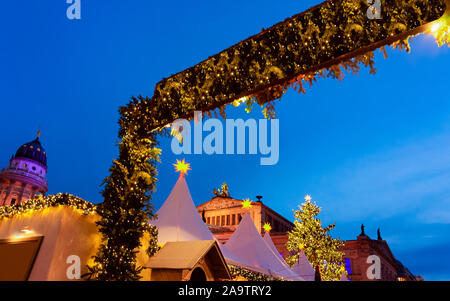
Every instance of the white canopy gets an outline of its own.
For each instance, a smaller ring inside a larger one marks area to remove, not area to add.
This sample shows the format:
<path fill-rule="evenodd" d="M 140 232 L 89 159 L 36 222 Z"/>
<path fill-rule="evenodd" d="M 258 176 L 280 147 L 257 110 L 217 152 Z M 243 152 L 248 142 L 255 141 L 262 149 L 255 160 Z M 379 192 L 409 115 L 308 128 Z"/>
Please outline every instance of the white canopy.
<path fill-rule="evenodd" d="M 157 218 L 150 223 L 158 227 L 158 242 L 164 244 L 167 242 L 190 241 L 211 240 L 216 240 L 214 236 L 199 215 L 191 196 L 189 190 L 184 174 L 180 174 L 178 179 L 168 198 L 157 212 Z M 227 250 L 224 249 L 222 244 L 219 241 L 218 244 L 227 262 L 227 263 L 244 268 L 260 272 L 265 272 L 253 266 Z"/>
<path fill-rule="evenodd" d="M 272 251 L 284 262 L 286 261 L 284 259 L 278 251 L 275 245 L 274 244 L 272 239 L 269 233 L 267 232 L 266 232 L 263 238 L 263 239 Z"/>
<path fill-rule="evenodd" d="M 157 218 L 150 223 L 158 227 L 158 243 L 165 244 L 166 242 L 187 241 L 214 240 L 214 236 L 210 231 L 199 215 L 191 196 L 183 173 L 181 173 L 176 183 L 169 196 L 156 214 Z"/>
<path fill-rule="evenodd" d="M 301 250 L 299 254 L 299 258 L 297 262 L 294 266 L 293 269 L 296 274 L 300 276 L 306 281 L 314 281 L 315 279 L 315 271 L 312 267 L 307 258 L 304 252 Z"/>
<path fill-rule="evenodd" d="M 350 281 L 347 277 L 345 272 L 343 272 L 345 271 L 341 272 L 341 276 L 340 281 Z"/>
<path fill-rule="evenodd" d="M 281 277 L 288 280 L 295 280 L 299 281 L 304 280 L 294 272 L 266 243 L 256 228 L 248 211 L 243 217 L 238 227 L 225 245 L 226 252 L 229 252 L 241 258 L 263 273 L 277 277 Z"/>

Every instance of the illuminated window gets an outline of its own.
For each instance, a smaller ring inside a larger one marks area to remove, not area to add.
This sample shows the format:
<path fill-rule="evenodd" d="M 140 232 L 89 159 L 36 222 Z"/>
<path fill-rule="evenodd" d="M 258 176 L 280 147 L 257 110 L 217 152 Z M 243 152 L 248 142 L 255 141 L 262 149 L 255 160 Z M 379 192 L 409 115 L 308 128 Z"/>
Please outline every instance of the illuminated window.
<path fill-rule="evenodd" d="M 207 224 L 210 224 L 210 217 L 208 217 L 207 220 Z"/>
<path fill-rule="evenodd" d="M 213 215 L 212 219 L 212 223 L 210 224 L 215 225 L 215 218 Z"/>
<path fill-rule="evenodd" d="M 351 275 L 351 259 L 347 258 L 345 258 L 345 267 L 348 275 Z"/>

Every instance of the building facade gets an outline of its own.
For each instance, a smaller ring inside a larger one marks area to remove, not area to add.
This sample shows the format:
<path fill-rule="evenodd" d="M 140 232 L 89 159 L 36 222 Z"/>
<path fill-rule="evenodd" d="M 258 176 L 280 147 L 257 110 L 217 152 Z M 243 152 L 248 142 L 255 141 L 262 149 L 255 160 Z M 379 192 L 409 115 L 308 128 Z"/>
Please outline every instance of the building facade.
<path fill-rule="evenodd" d="M 0 206 L 19 204 L 31 198 L 37 194 L 45 194 L 48 190 L 48 184 L 46 176 L 47 172 L 47 155 L 39 140 L 39 133 L 36 139 L 19 147 L 15 154 L 10 160 L 9 165 L 0 171 Z"/>
<path fill-rule="evenodd" d="M 197 209 L 202 218 L 207 225 L 216 232 L 219 230 L 223 232 L 233 232 L 237 227 L 244 214 L 249 211 L 257 229 L 263 234 L 263 226 L 266 222 L 270 224 L 274 233 L 287 232 L 293 228 L 293 224 L 288 220 L 273 210 L 268 207 L 260 200 L 252 203 L 252 207 L 249 209 L 242 209 L 242 200 L 239 200 L 228 197 L 216 196 L 211 200 L 197 207 Z"/>
<path fill-rule="evenodd" d="M 386 241 L 381 238 L 379 231 L 378 232 L 378 239 L 372 239 L 364 233 L 364 226 L 362 226 L 362 231 L 356 240 L 346 240 L 344 247 L 340 250 L 345 253 L 344 258 L 347 272 L 351 281 L 397 281 L 398 277 L 397 268 L 398 270 L 397 262 Z M 374 269 L 369 268 L 375 264 L 379 264 L 379 274 L 376 274 Z M 374 255 L 377 257 L 370 257 Z"/>
<path fill-rule="evenodd" d="M 362 228 L 361 234 L 357 236 L 356 240 L 350 240 L 344 241 L 345 245 L 341 250 L 344 254 L 344 260 L 349 280 L 356 281 L 407 281 L 424 280 L 419 276 L 415 276 L 395 258 L 389 247 L 388 243 L 382 239 L 378 229 L 378 239 L 371 239 L 364 231 L 364 226 Z M 242 208 L 242 200 L 218 196 L 196 208 L 214 235 L 221 243 L 226 243 L 238 226 L 242 216 L 248 210 Z M 263 234 L 263 226 L 267 222 L 273 227 L 270 233 L 272 240 L 278 251 L 285 259 L 292 255 L 286 248 L 286 244 L 288 240 L 287 232 L 294 227 L 293 223 L 289 221 L 267 206 L 260 201 L 256 201 L 249 210 L 256 227 Z M 380 268 L 379 279 L 375 273 L 372 277 L 368 272 L 370 266 L 375 262 L 368 261 L 369 256 L 375 255 L 379 258 Z"/>

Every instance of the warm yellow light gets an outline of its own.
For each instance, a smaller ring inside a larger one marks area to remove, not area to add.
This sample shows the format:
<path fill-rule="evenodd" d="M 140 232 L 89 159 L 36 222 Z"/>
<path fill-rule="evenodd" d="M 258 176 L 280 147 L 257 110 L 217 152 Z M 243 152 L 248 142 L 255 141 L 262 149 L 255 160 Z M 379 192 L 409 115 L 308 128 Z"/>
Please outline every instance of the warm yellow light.
<path fill-rule="evenodd" d="M 181 161 L 177 159 L 177 163 L 173 164 L 175 167 L 176 172 L 180 172 L 180 174 L 187 174 L 187 171 L 190 170 L 191 170 L 190 165 L 190 164 L 185 162 L 185 159 L 184 159 Z"/>
<path fill-rule="evenodd" d="M 243 97 L 238 99 L 237 99 L 232 102 L 234 103 L 232 103 L 234 107 L 238 107 L 241 103 L 246 102 L 248 99 L 248 97 Z"/>
<path fill-rule="evenodd" d="M 345 272 L 345 267 L 343 266 L 341 266 L 340 270 L 341 272 Z"/>
<path fill-rule="evenodd" d="M 309 194 L 305 196 L 305 200 L 308 201 L 310 201 L 312 199 L 310 195 Z"/>
<path fill-rule="evenodd" d="M 248 199 L 246 199 L 242 201 L 242 208 L 245 209 L 250 209 L 252 206 L 252 201 Z"/>
<path fill-rule="evenodd" d="M 430 29 L 430 33 L 435 37 L 437 42 L 439 46 L 446 44 L 450 46 L 450 15 L 446 14 L 440 19 L 432 23 L 429 29 Z"/>
<path fill-rule="evenodd" d="M 271 225 L 269 223 L 265 223 L 263 227 L 263 228 L 265 231 L 266 232 L 270 232 L 272 229 Z"/>
<path fill-rule="evenodd" d="M 299 248 L 302 252 L 304 249 L 304 244 L 302 243 L 299 244 Z"/>
<path fill-rule="evenodd" d="M 20 231 L 25 234 L 31 234 L 34 232 L 30 229 L 28 228 L 30 227 L 26 227 L 20 230 Z"/>
<path fill-rule="evenodd" d="M 32 230 L 28 227 L 24 227 L 24 228 L 20 230 L 19 229 L 20 233 L 14 234 L 9 237 L 9 240 L 15 242 L 15 241 L 19 241 L 22 239 L 29 237 L 34 234 L 34 231 Z"/>
<path fill-rule="evenodd" d="M 432 33 L 435 34 L 437 32 L 438 32 L 442 25 L 441 21 L 438 21 L 434 23 L 430 26 L 432 27 L 430 28 Z"/>

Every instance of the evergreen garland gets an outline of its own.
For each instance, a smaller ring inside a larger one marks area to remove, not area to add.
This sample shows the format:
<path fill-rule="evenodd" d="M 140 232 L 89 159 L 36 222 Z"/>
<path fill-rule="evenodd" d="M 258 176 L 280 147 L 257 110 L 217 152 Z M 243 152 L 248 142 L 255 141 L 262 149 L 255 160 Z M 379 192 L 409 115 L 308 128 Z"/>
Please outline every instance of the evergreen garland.
<path fill-rule="evenodd" d="M 47 208 L 61 206 L 69 206 L 74 208 L 78 210 L 83 214 L 92 214 L 96 212 L 96 205 L 92 203 L 86 201 L 80 198 L 67 193 L 57 193 L 59 194 L 46 196 L 38 195 L 31 199 L 19 204 L 4 206 L 0 206 L 0 219 L 5 218 L 10 218 L 18 215 L 30 213 L 36 211 L 42 210 Z"/>
<path fill-rule="evenodd" d="M 99 231 L 102 235 L 102 243 L 94 259 L 95 265 L 89 268 L 91 279 L 100 280 L 132 281 L 139 280 L 142 267 L 136 267 L 136 256 L 137 250 L 141 245 L 140 241 L 145 231 L 149 231 L 152 236 L 148 253 L 153 255 L 157 250 L 157 233 L 156 228 L 148 225 L 154 213 L 150 192 L 154 192 L 157 171 L 156 164 L 159 160 L 160 150 L 156 146 L 155 135 L 150 135 L 151 138 L 140 138 L 124 135 L 119 145 L 119 159 L 115 160 L 110 170 L 111 176 L 105 179 L 103 192 L 104 202 L 98 206 L 98 214 L 102 217 L 98 223 Z"/>
<path fill-rule="evenodd" d="M 230 265 L 228 265 L 232 279 L 240 281 L 240 280 L 251 281 L 255 282 L 256 281 L 280 281 L 280 279 L 274 278 L 264 274 L 257 272 Z"/>
<path fill-rule="evenodd" d="M 150 193 L 155 189 L 156 163 L 159 159 L 160 151 L 157 147 L 156 134 L 168 134 L 166 127 L 177 118 L 192 118 L 194 109 L 209 113 L 217 108 L 224 117 L 224 105 L 231 103 L 236 106 L 245 102 L 249 111 L 255 102 L 264 107 L 263 114 L 269 118 L 274 117 L 273 100 L 281 98 L 289 86 L 304 93 L 306 84 L 310 85 L 321 76 L 342 79 L 345 72 L 357 73 L 361 65 L 370 66 L 371 73 L 375 72 L 372 50 L 390 44 L 401 49 L 409 49 L 407 38 L 411 35 L 425 30 L 423 26 L 440 18 L 444 13 L 448 0 L 414 0 L 382 1 L 383 20 L 369 20 L 365 15 L 368 8 L 367 2 L 362 0 L 337 0 L 326 2 L 274 26 L 206 60 L 195 66 L 161 81 L 156 86 L 153 97 L 133 97 L 128 105 L 120 109 L 119 156 L 110 169 L 110 176 L 105 180 L 104 199 L 98 210 L 102 218 L 98 224 L 103 237 L 101 248 L 95 258 L 95 266 L 90 268 L 95 280 L 139 280 L 140 267 L 136 267 L 135 253 L 144 231 L 148 230 L 147 224 L 153 215 Z"/>

